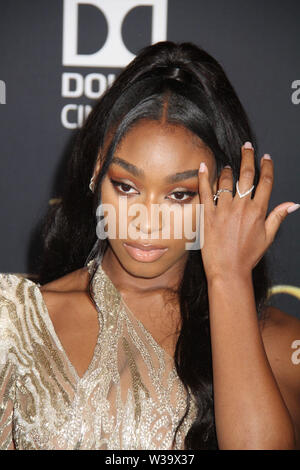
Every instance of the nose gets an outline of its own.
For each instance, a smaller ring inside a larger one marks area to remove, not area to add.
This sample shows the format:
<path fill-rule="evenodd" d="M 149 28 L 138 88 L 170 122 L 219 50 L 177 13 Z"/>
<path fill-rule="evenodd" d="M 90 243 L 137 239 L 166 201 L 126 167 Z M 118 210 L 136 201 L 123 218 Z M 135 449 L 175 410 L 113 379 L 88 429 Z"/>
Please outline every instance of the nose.
<path fill-rule="evenodd" d="M 159 210 L 160 204 L 156 203 L 153 203 L 153 201 L 148 201 L 142 204 L 133 204 L 129 209 L 129 217 L 133 215 L 133 217 L 130 223 L 135 231 L 139 233 L 145 238 L 159 238 L 159 235 L 162 230 L 163 223 L 161 210 Z"/>

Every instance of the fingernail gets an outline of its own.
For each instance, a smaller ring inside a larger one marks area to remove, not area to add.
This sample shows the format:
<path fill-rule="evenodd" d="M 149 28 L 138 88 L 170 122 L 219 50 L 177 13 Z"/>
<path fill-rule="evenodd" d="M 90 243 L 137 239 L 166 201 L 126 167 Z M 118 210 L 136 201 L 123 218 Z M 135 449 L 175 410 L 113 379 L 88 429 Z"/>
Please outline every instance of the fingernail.
<path fill-rule="evenodd" d="M 230 165 L 226 165 L 226 166 L 223 167 L 225 168 L 231 168 L 231 166 Z"/>
<path fill-rule="evenodd" d="M 290 206 L 287 208 L 287 212 L 290 213 L 296 211 L 300 206 L 300 204 L 296 203 L 298 204 L 294 204 Z"/>
<path fill-rule="evenodd" d="M 199 172 L 203 173 L 201 172 L 205 172 L 206 166 L 207 165 L 203 162 L 200 163 Z"/>
<path fill-rule="evenodd" d="M 248 141 L 246 142 L 245 142 L 243 147 L 246 149 L 253 149 L 252 143 Z"/>
<path fill-rule="evenodd" d="M 263 159 L 267 159 L 271 160 L 272 159 L 270 155 L 271 154 L 264 154 L 262 158 Z"/>

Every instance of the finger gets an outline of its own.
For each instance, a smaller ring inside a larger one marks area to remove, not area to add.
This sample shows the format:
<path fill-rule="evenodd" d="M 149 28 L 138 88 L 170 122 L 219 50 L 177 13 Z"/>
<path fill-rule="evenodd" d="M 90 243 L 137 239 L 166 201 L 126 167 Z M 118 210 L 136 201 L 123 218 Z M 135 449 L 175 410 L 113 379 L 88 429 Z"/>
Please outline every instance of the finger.
<path fill-rule="evenodd" d="M 267 237 L 268 242 L 270 245 L 273 241 L 280 226 L 283 221 L 289 214 L 286 210 L 290 207 L 295 206 L 295 204 L 291 202 L 285 202 L 276 207 L 268 216 L 265 222 L 266 237 Z"/>
<path fill-rule="evenodd" d="M 273 162 L 269 154 L 265 154 L 261 159 L 261 171 L 259 180 L 258 184 L 256 188 L 255 195 L 253 199 L 262 209 L 264 214 L 266 214 L 268 209 L 269 202 L 272 190 L 274 177 L 274 169 Z"/>
<path fill-rule="evenodd" d="M 198 184 L 200 200 L 200 203 L 205 205 L 205 211 L 215 209 L 215 206 L 213 200 L 213 196 L 208 176 L 208 169 L 205 163 L 206 162 L 201 162 L 200 165 L 198 175 Z"/>
<path fill-rule="evenodd" d="M 233 185 L 232 170 L 231 168 L 228 164 L 227 166 L 223 168 L 220 176 L 219 179 L 218 185 L 218 189 L 222 189 L 233 190 Z M 232 196 L 232 192 L 222 191 L 219 195 L 218 199 L 217 200 L 217 206 L 219 207 L 223 207 L 229 203 L 232 202 L 233 198 Z"/>
<path fill-rule="evenodd" d="M 242 194 L 251 188 L 253 184 L 255 174 L 254 157 L 254 150 L 250 142 L 246 142 L 241 148 L 242 159 L 241 161 L 240 174 L 238 182 L 239 191 Z M 236 194 L 238 200 L 246 200 L 251 199 L 251 191 L 249 194 L 241 198 Z"/>

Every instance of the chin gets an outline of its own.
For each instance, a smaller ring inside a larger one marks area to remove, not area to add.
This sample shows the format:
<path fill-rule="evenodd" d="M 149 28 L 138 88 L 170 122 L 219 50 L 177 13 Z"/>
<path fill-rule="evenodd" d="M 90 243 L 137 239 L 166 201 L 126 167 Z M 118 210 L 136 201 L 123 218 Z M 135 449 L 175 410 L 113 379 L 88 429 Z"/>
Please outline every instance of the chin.
<path fill-rule="evenodd" d="M 158 276 L 162 274 L 170 267 L 168 263 L 164 262 L 160 259 L 152 262 L 146 262 L 138 261 L 133 259 L 126 253 L 123 257 L 119 256 L 119 260 L 123 267 L 128 272 L 132 275 L 138 277 L 149 278 L 153 278 Z"/>
<path fill-rule="evenodd" d="M 121 265 L 122 265 L 123 269 L 133 276 L 143 278 L 153 278 L 158 276 L 162 274 L 170 268 L 174 264 L 175 260 L 170 259 L 170 252 L 169 250 L 162 256 L 158 259 L 154 261 L 148 262 L 150 261 L 145 262 L 138 260 L 133 259 L 121 243 L 114 244 L 110 242 L 111 249 Z"/>

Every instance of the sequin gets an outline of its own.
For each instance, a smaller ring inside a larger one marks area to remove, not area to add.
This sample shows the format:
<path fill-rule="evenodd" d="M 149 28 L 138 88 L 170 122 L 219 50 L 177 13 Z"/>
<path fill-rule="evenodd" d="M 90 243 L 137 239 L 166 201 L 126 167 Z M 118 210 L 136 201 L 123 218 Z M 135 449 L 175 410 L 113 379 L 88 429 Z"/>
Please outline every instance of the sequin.
<path fill-rule="evenodd" d="M 128 309 L 119 292 L 99 263 L 92 281 L 92 293 L 98 313 L 100 329 L 92 360 L 85 374 L 80 378 L 67 356 L 56 334 L 40 289 L 40 285 L 19 275 L 0 273 L 0 449 L 68 449 L 109 449 L 113 450 L 166 449 L 183 449 L 185 436 L 195 417 L 196 405 L 192 399 L 190 411 L 178 433 L 174 448 L 172 442 L 176 428 L 185 411 L 186 401 L 186 392 L 176 372 L 173 359 L 162 349 L 143 325 Z M 91 260 L 87 266 L 91 275 L 95 259 Z"/>

